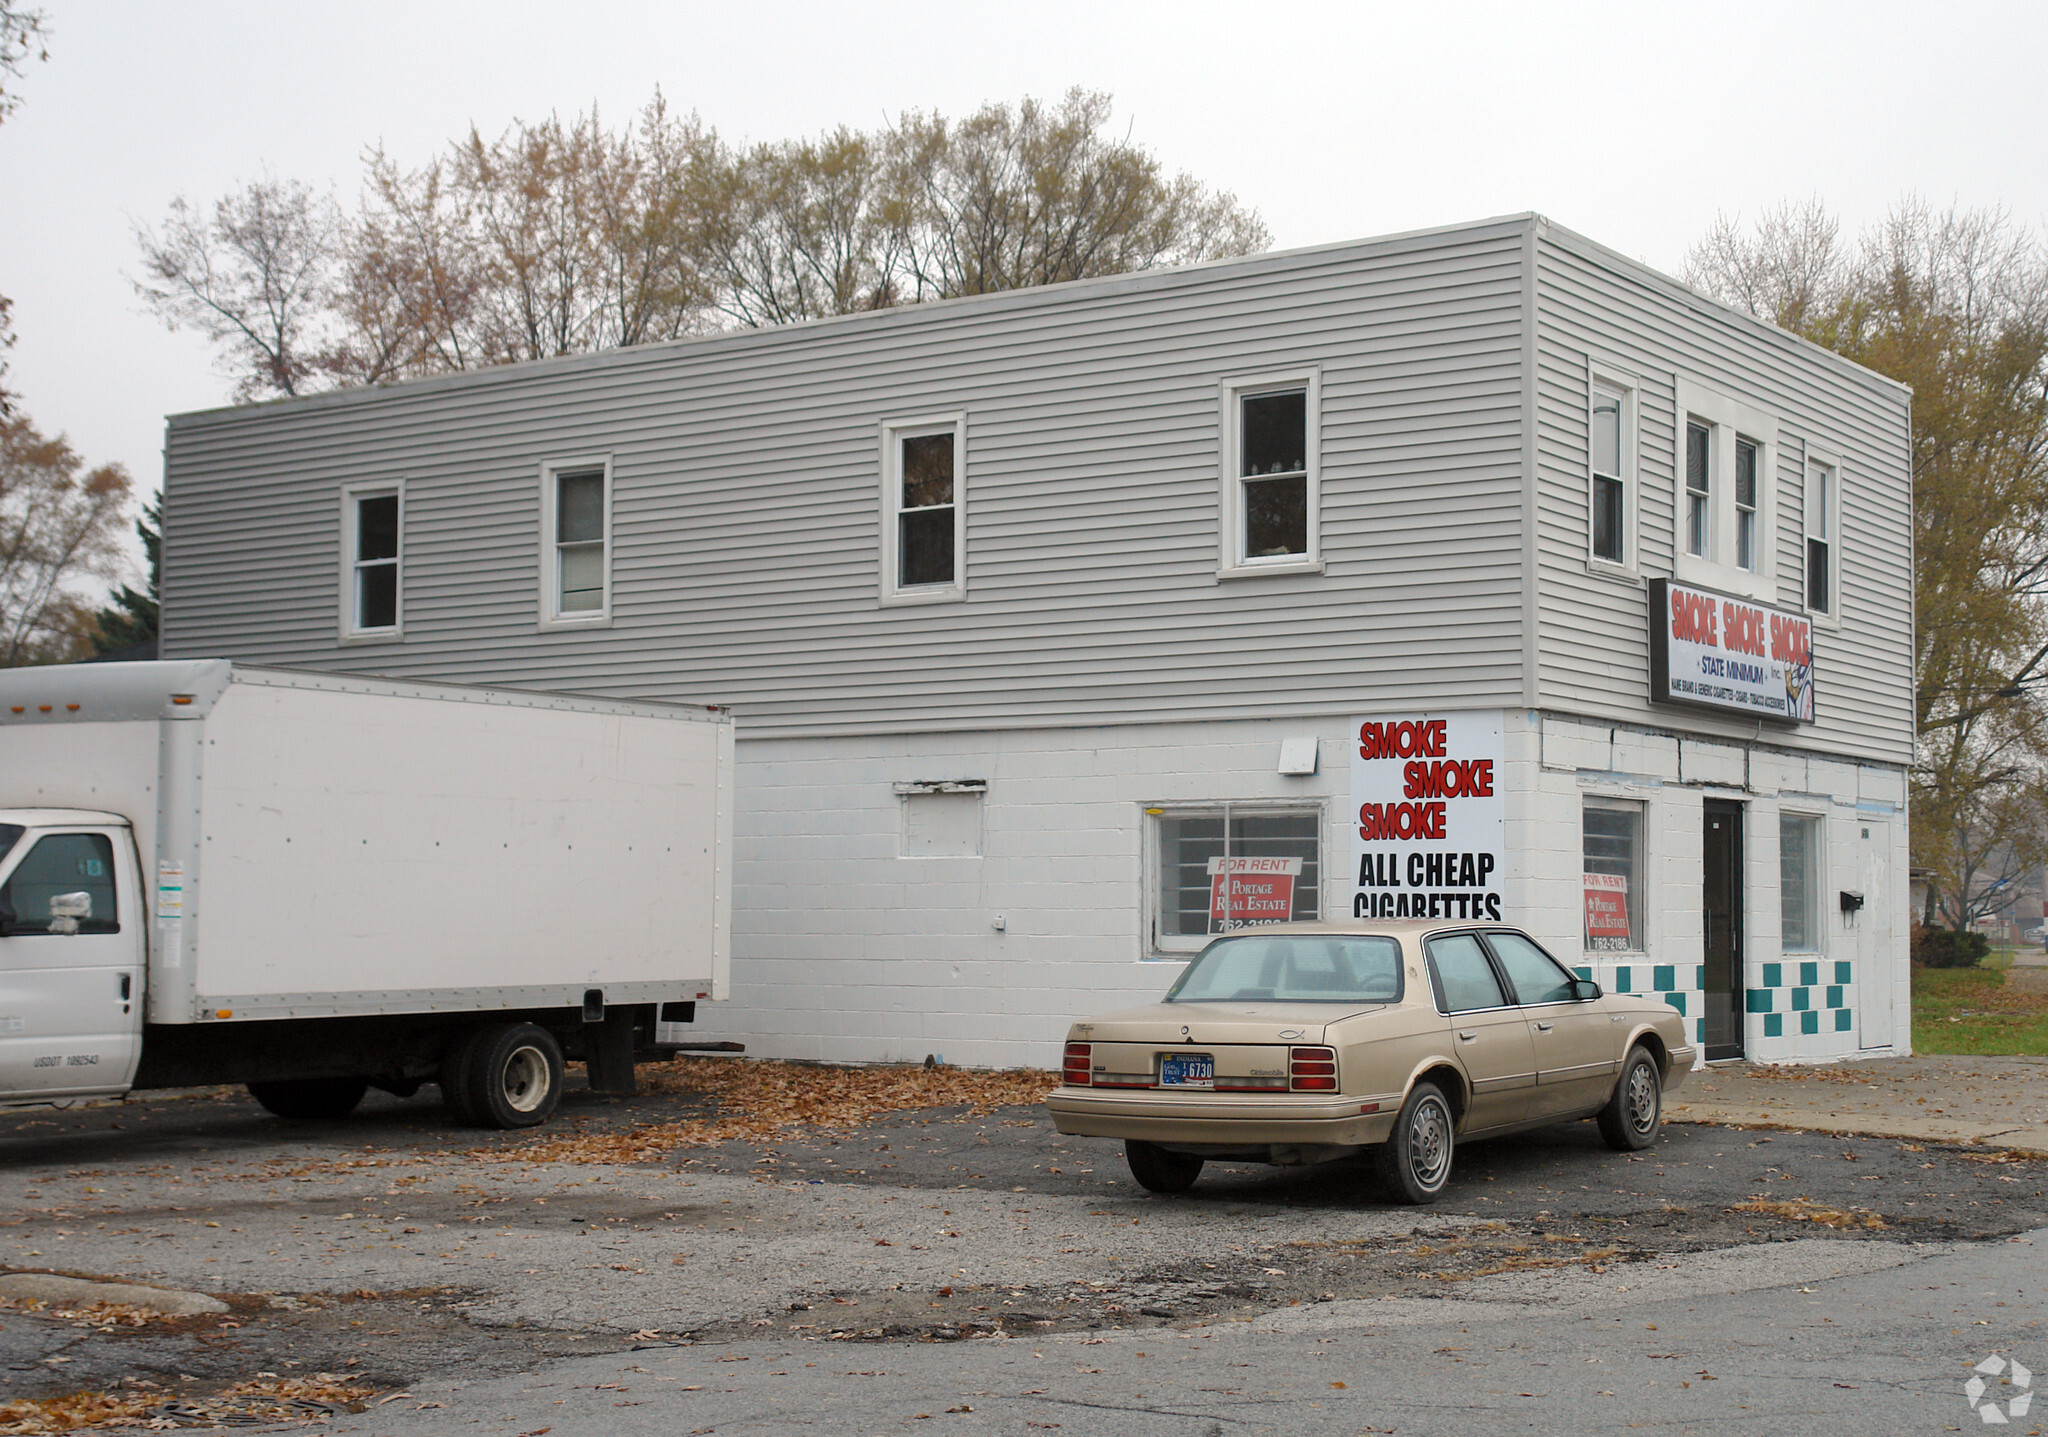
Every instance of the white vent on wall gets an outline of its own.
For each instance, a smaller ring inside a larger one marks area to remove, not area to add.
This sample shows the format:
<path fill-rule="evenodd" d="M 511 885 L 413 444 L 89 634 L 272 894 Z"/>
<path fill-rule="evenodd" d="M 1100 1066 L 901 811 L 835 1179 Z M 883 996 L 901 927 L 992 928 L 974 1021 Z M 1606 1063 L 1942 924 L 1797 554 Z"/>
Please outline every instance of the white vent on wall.
<path fill-rule="evenodd" d="M 1315 735 L 1297 735 L 1284 738 L 1281 744 L 1277 772 L 1282 775 L 1295 776 L 1310 776 L 1318 772 L 1318 741 Z"/>

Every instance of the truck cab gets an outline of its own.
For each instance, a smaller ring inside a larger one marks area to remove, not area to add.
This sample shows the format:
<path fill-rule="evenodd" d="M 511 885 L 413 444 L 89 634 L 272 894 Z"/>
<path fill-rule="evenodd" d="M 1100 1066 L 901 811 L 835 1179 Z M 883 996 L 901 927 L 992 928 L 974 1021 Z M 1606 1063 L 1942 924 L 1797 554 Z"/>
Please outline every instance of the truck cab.
<path fill-rule="evenodd" d="M 148 929 L 135 838 L 129 821 L 116 813 L 73 809 L 0 809 L 0 1107 L 66 1106 L 85 1099 L 118 1095 L 130 1087 L 141 1054 Z"/>

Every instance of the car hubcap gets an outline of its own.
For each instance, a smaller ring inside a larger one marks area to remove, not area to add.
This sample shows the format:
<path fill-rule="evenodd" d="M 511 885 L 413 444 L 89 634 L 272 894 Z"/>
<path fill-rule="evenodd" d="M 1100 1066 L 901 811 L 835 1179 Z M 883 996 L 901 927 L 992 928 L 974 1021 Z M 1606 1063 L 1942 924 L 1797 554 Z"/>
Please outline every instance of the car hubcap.
<path fill-rule="evenodd" d="M 1628 1106 L 1631 1125 L 1637 1134 L 1647 1134 L 1655 1128 L 1658 1116 L 1658 1105 L 1655 1081 L 1648 1064 L 1638 1064 L 1632 1071 L 1630 1078 Z"/>
<path fill-rule="evenodd" d="M 1450 1115 L 1441 1101 L 1433 1098 L 1424 1101 L 1415 1110 L 1409 1136 L 1408 1149 L 1411 1171 L 1418 1185 L 1428 1191 L 1444 1183 L 1450 1165 L 1452 1141 Z"/>
<path fill-rule="evenodd" d="M 527 1046 L 514 1051 L 506 1065 L 504 1075 L 504 1091 L 508 1105 L 516 1112 L 525 1113 L 534 1111 L 543 1102 L 549 1087 L 549 1066 L 545 1056 L 535 1047 Z"/>

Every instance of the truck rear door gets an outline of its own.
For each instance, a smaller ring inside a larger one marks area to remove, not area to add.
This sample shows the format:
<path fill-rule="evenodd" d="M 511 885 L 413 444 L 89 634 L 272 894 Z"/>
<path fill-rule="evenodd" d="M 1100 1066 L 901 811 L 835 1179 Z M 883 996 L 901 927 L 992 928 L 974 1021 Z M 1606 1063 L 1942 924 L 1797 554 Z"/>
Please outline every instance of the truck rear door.
<path fill-rule="evenodd" d="M 0 1103 L 94 1096 L 125 1092 L 139 1060 L 146 919 L 140 905 L 134 843 L 126 827 L 79 827 L 20 831 L 0 862 Z"/>

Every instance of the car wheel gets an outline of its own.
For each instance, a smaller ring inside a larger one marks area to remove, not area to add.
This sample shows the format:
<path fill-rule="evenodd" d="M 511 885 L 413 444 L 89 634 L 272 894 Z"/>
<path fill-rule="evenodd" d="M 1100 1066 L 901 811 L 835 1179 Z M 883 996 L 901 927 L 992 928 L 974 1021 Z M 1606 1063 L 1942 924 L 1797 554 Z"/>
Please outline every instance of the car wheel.
<path fill-rule="evenodd" d="M 1432 1202 L 1446 1187 L 1451 1172 L 1455 1140 L 1455 1121 L 1448 1099 L 1434 1083 L 1417 1083 L 1402 1107 L 1387 1141 L 1378 1149 L 1377 1164 L 1381 1177 L 1397 1200 L 1411 1205 Z"/>
<path fill-rule="evenodd" d="M 1610 1147 L 1618 1151 L 1635 1151 L 1643 1149 L 1655 1142 L 1661 1120 L 1661 1074 L 1656 1060 L 1640 1046 L 1631 1049 L 1612 1097 L 1598 1115 L 1598 1126 L 1603 1137 Z"/>
<path fill-rule="evenodd" d="M 1202 1157 L 1174 1153 L 1148 1142 L 1127 1140 L 1125 1146 L 1127 1163 L 1134 1178 L 1143 1188 L 1156 1193 L 1179 1193 L 1187 1191 L 1196 1181 L 1204 1165 Z"/>
<path fill-rule="evenodd" d="M 305 1120 L 330 1120 L 345 1116 L 354 1110 L 363 1098 L 369 1085 L 367 1078 L 323 1078 L 250 1083 L 247 1090 L 267 1111 L 282 1118 Z"/>
<path fill-rule="evenodd" d="M 550 1032 L 529 1022 L 489 1028 L 480 1034 L 459 1065 L 457 1079 L 462 1106 L 471 1121 L 491 1128 L 514 1129 L 535 1126 L 547 1120 L 560 1102 L 564 1072 L 561 1048 Z"/>

